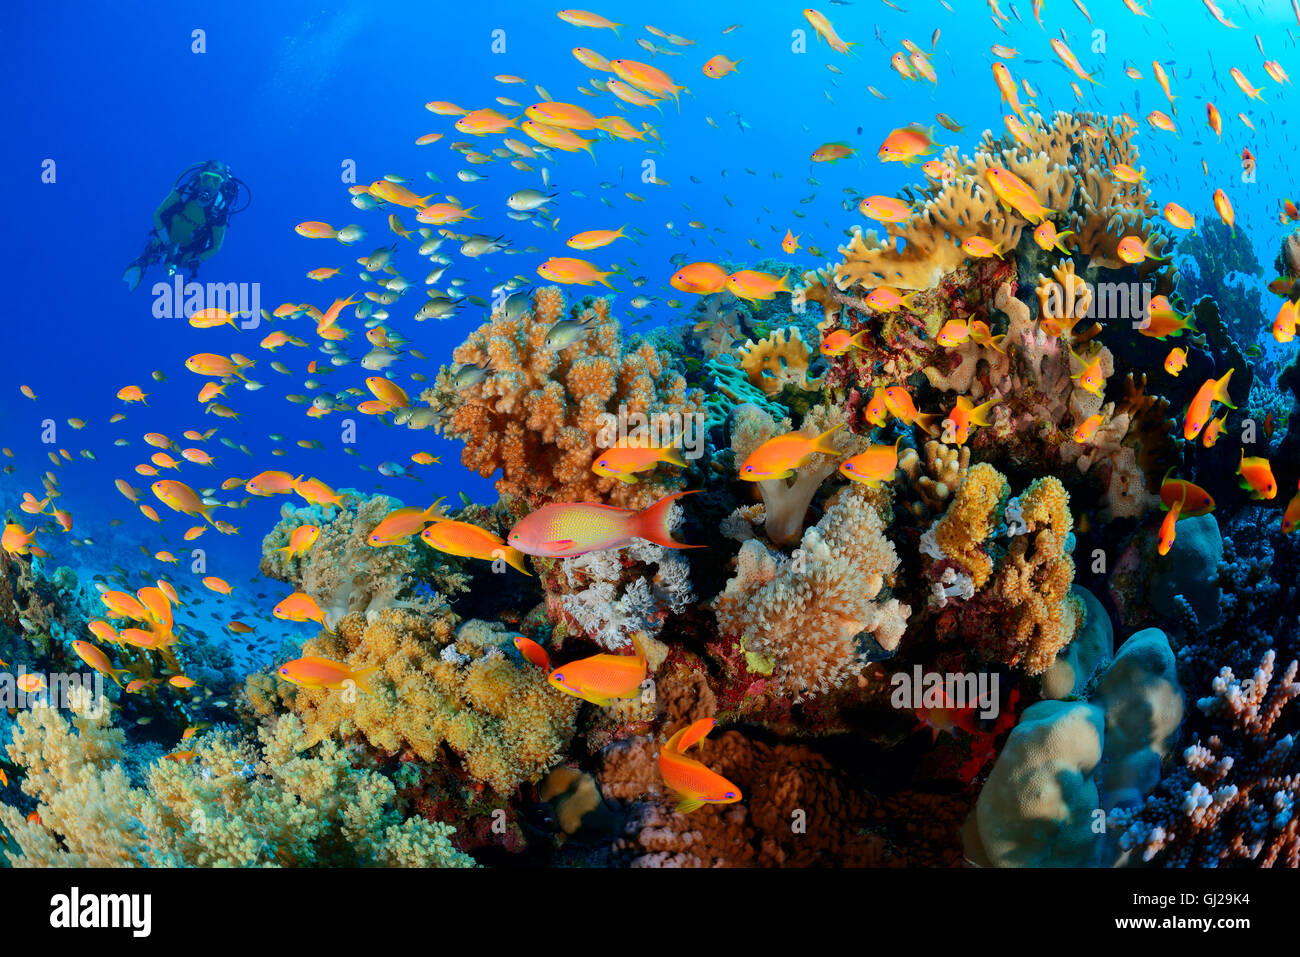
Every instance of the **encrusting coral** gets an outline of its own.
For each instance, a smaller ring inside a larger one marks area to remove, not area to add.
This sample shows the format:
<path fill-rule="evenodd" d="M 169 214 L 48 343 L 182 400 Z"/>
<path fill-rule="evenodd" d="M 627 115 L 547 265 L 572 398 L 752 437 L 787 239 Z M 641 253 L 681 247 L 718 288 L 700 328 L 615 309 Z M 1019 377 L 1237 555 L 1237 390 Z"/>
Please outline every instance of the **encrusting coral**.
<path fill-rule="evenodd" d="M 681 481 L 662 473 L 633 485 L 591 472 L 592 461 L 601 447 L 617 444 L 620 419 L 632 439 L 640 416 L 647 417 L 644 440 L 656 438 L 670 445 L 704 408 L 702 392 L 688 389 L 685 379 L 650 342 L 636 342 L 626 349 L 608 299 L 599 298 L 572 310 L 588 327 L 574 342 L 562 348 L 549 348 L 546 341 L 555 323 L 565 318 L 565 297 L 558 287 L 542 287 L 533 294 L 532 307 L 512 318 L 503 307 L 453 351 L 455 362 L 485 370 L 481 379 L 459 387 L 445 434 L 465 440 L 462 464 L 486 478 L 501 470 L 495 486 L 501 495 L 520 495 L 536 506 L 551 501 L 594 501 L 639 509 L 682 486 Z M 445 369 L 438 380 L 450 378 Z M 614 425 L 612 440 L 605 434 Z"/>
<path fill-rule="evenodd" d="M 804 532 L 800 546 L 791 557 L 772 549 L 756 539 L 744 542 L 736 559 L 736 574 L 712 603 L 721 633 L 746 641 L 745 649 L 774 663 L 773 681 L 788 694 L 808 698 L 840 687 L 860 674 L 867 660 L 867 635 L 887 651 L 895 650 L 905 631 L 910 608 L 894 598 L 881 598 L 881 592 L 892 583 L 900 561 L 885 534 L 879 510 L 866 490 L 854 485 L 844 490 L 818 523 Z"/>
<path fill-rule="evenodd" d="M 526 781 L 538 780 L 562 758 L 573 735 L 579 700 L 549 687 L 542 669 L 520 659 L 507 633 L 489 622 L 469 621 L 454 632 L 451 615 L 421 615 L 389 609 L 371 623 L 355 613 L 340 620 L 336 633 L 323 633 L 304 644 L 303 653 L 345 663 L 353 672 L 378 665 L 379 671 L 366 678 L 367 692 L 300 687 L 291 704 L 303 721 L 309 741 L 316 742 L 356 733 L 372 746 L 390 754 L 409 752 L 424 761 L 437 761 L 442 743 L 459 756 L 467 775 L 506 795 Z"/>
<path fill-rule="evenodd" d="M 4 850 L 12 866 L 105 867 L 142 866 L 382 866 L 468 867 L 475 863 L 452 846 L 453 827 L 419 817 L 407 818 L 395 807 L 396 787 L 380 773 L 353 768 L 341 746 L 326 741 L 307 757 L 305 732 L 294 716 L 281 717 L 273 726 L 259 729 L 257 743 L 228 730 L 213 731 L 194 741 L 192 752 L 166 756 L 143 768 L 144 786 L 136 786 L 127 774 L 126 735 L 110 723 L 106 710 L 97 717 L 74 716 L 71 723 L 54 707 L 22 711 L 7 755 L 23 772 L 22 791 L 37 802 L 37 818 L 26 818 L 13 806 L 0 804 L 0 821 L 16 848 Z"/>

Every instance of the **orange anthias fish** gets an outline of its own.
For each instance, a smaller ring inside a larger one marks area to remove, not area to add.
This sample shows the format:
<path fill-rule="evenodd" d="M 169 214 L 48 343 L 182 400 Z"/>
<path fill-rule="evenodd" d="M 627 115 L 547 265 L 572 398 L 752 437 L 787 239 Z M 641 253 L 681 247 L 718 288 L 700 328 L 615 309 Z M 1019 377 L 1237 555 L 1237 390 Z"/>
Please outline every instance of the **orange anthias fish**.
<path fill-rule="evenodd" d="M 731 274 L 726 278 L 725 288 L 737 297 L 752 302 L 772 300 L 780 292 L 791 292 L 788 271 L 780 277 L 764 272 L 752 270 L 742 270 Z"/>
<path fill-rule="evenodd" d="M 1157 552 L 1162 556 L 1168 554 L 1174 542 L 1176 534 L 1176 524 L 1179 518 L 1184 502 L 1180 500 L 1170 506 L 1167 514 L 1160 526 L 1158 535 Z"/>
<path fill-rule="evenodd" d="M 1297 491 L 1286 507 L 1283 514 L 1281 527 L 1284 534 L 1289 534 L 1295 531 L 1300 524 L 1300 491 Z"/>
<path fill-rule="evenodd" d="M 630 655 L 599 654 L 558 666 L 551 670 L 547 678 L 549 684 L 561 691 L 602 707 L 610 705 L 614 700 L 638 697 L 647 672 L 647 667 L 642 634 L 636 632 L 631 638 L 635 653 Z"/>
<path fill-rule="evenodd" d="M 880 488 L 882 482 L 892 481 L 895 476 L 898 460 L 898 447 L 901 437 L 892 445 L 873 445 L 865 451 L 847 459 L 840 466 L 839 471 L 852 481 L 863 483 L 872 488 Z"/>
<path fill-rule="evenodd" d="M 1188 407 L 1183 430 L 1184 438 L 1189 441 L 1195 439 L 1210 420 L 1212 403 L 1217 401 L 1231 409 L 1236 409 L 1227 390 L 1228 383 L 1235 369 L 1231 369 L 1220 379 L 1208 378 L 1198 390 Z"/>
<path fill-rule="evenodd" d="M 895 129 L 889 134 L 878 149 L 878 159 L 882 162 L 902 162 L 906 165 L 911 165 L 919 157 L 934 152 L 936 145 L 933 140 L 933 129 L 919 124 L 912 124 L 906 127 Z"/>
<path fill-rule="evenodd" d="M 792 233 L 792 230 L 787 229 L 787 232 L 783 238 L 781 244 L 782 250 L 787 254 L 791 254 L 801 248 L 798 242 L 798 235 Z"/>
<path fill-rule="evenodd" d="M 426 509 L 415 507 L 400 508 L 388 513 L 367 537 L 366 544 L 372 547 L 380 547 L 402 543 L 412 536 L 422 531 L 425 525 L 442 516 L 438 500 Z"/>
<path fill-rule="evenodd" d="M 669 494 L 641 511 L 593 503 L 550 503 L 524 517 L 510 531 L 507 542 L 525 554 L 543 557 L 570 557 L 593 551 L 621 547 L 637 537 L 668 548 L 703 547 L 683 544 L 673 539 L 668 525 L 673 501 L 692 491 Z"/>
<path fill-rule="evenodd" d="M 786 478 L 793 475 L 797 469 L 807 464 L 813 456 L 818 453 L 836 456 L 841 454 L 830 439 L 843 424 L 835 426 L 818 436 L 809 436 L 797 431 L 769 439 L 747 457 L 740 467 L 739 476 L 744 481 L 763 481 Z"/>
<path fill-rule="evenodd" d="M 1205 448 L 1209 448 L 1213 447 L 1222 431 L 1228 416 L 1229 412 L 1225 410 L 1222 415 L 1211 419 L 1205 428 L 1202 434 L 1202 444 Z"/>
<path fill-rule="evenodd" d="M 1278 488 L 1268 459 L 1256 456 L 1246 457 L 1243 449 L 1237 473 L 1241 477 L 1238 482 L 1241 488 L 1250 492 L 1253 499 L 1260 500 L 1270 500 L 1276 497 Z"/>
<path fill-rule="evenodd" d="M 891 385 L 883 390 L 883 403 L 888 412 L 908 425 L 917 425 L 932 435 L 938 435 L 943 416 L 936 414 L 926 414 L 920 413 L 906 387 L 899 385 Z"/>
<path fill-rule="evenodd" d="M 728 271 L 713 263 L 703 262 L 688 265 L 681 268 L 670 278 L 670 285 L 679 291 L 701 295 L 710 295 L 722 291 L 728 279 Z"/>
<path fill-rule="evenodd" d="M 704 718 L 677 732 L 661 747 L 658 761 L 661 774 L 666 785 L 679 796 L 680 800 L 676 807 L 677 813 L 691 813 L 706 804 L 730 804 L 742 800 L 741 791 L 735 784 L 713 771 L 697 760 L 686 756 L 686 750 L 702 741 L 714 727 L 715 718 Z"/>
<path fill-rule="evenodd" d="M 1196 224 L 1194 216 L 1181 206 L 1170 201 L 1164 207 L 1163 214 L 1167 221 L 1176 228 L 1184 230 L 1191 230 L 1194 236 L 1196 232 Z"/>
<path fill-rule="evenodd" d="M 855 334 L 850 334 L 847 330 L 837 329 L 827 334 L 821 341 L 819 349 L 822 354 L 833 357 L 844 355 L 854 348 L 861 350 L 866 348 L 862 344 L 861 340 L 870 330 L 864 329 Z"/>
<path fill-rule="evenodd" d="M 1183 518 L 1197 517 L 1214 511 L 1216 506 L 1213 497 L 1203 488 L 1189 481 L 1169 478 L 1167 474 L 1160 487 L 1161 509 L 1169 510 L 1176 503 L 1181 504 Z"/>
<path fill-rule="evenodd" d="M 324 625 L 324 614 L 312 596 L 302 592 L 294 592 L 279 602 L 273 609 L 274 616 L 283 620 L 302 622 L 311 620 Z"/>
<path fill-rule="evenodd" d="M 551 668 L 549 656 L 545 650 L 536 642 L 522 635 L 513 637 L 513 643 L 526 661 L 549 672 Z"/>
<path fill-rule="evenodd" d="M 1043 220 L 1033 233 L 1033 237 L 1037 245 L 1046 252 L 1055 249 L 1065 255 L 1070 255 L 1068 250 L 1060 242 L 1066 237 L 1074 234 L 1074 230 L 1057 231 L 1053 223 L 1049 220 Z"/>
<path fill-rule="evenodd" d="M 306 554 L 310 551 L 320 532 L 319 527 L 314 525 L 303 525 L 294 529 L 290 536 L 289 544 L 274 550 L 286 552 L 286 557 L 299 557 Z"/>
<path fill-rule="evenodd" d="M 447 554 L 489 561 L 500 559 L 523 574 L 532 576 L 524 565 L 524 554 L 518 549 L 506 544 L 504 540 L 488 531 L 470 523 L 450 520 L 436 522 L 424 529 L 420 537 L 424 543 Z"/>
<path fill-rule="evenodd" d="M 1074 359 L 1083 364 L 1083 368 L 1077 372 L 1071 373 L 1071 378 L 1076 380 L 1078 387 L 1100 397 L 1104 395 L 1105 378 L 1102 367 L 1102 352 L 1100 351 L 1090 360 L 1075 354 L 1071 349 L 1070 354 Z"/>
<path fill-rule="evenodd" d="M 1298 321 L 1297 308 L 1295 303 L 1288 299 L 1282 303 L 1272 326 L 1272 335 L 1277 342 L 1285 344 L 1294 340 Z"/>
<path fill-rule="evenodd" d="M 997 400 L 991 400 L 976 407 L 965 395 L 959 395 L 944 424 L 945 428 L 944 442 L 950 433 L 956 445 L 963 446 L 968 439 L 972 428 L 979 426 L 987 427 L 992 424 L 988 417 L 988 413 L 997 404 Z"/>
<path fill-rule="evenodd" d="M 1159 339 L 1181 336 L 1184 330 L 1197 331 L 1192 325 L 1192 315 L 1181 316 L 1174 310 L 1167 297 L 1160 295 L 1151 298 L 1145 320 L 1137 325 L 1137 329 L 1140 334 L 1147 337 Z"/>
<path fill-rule="evenodd" d="M 1185 348 L 1173 347 L 1164 360 L 1163 366 L 1166 372 L 1173 376 L 1177 377 L 1186 366 L 1187 362 L 1187 351 Z"/>
<path fill-rule="evenodd" d="M 1235 237 L 1235 212 L 1225 192 L 1221 188 L 1214 191 L 1213 198 L 1213 203 L 1223 222 L 1230 227 L 1230 234 Z"/>
<path fill-rule="evenodd" d="M 121 687 L 121 682 L 118 676 L 132 673 L 127 669 L 114 669 L 103 652 L 86 640 L 73 640 L 72 646 L 75 653 L 88 665 L 96 671 L 109 677 Z"/>
<path fill-rule="evenodd" d="M 652 470 L 660 463 L 667 463 L 683 467 L 688 466 L 679 449 L 672 447 L 663 448 L 648 446 L 646 447 L 616 447 L 604 450 L 597 456 L 591 468 L 596 474 L 617 479 L 626 484 L 636 484 L 638 480 L 634 473 Z"/>
<path fill-rule="evenodd" d="M 287 472 L 281 471 L 264 471 L 249 479 L 244 485 L 246 491 L 253 495 L 262 496 L 267 496 L 275 494 L 288 494 L 292 492 L 297 480 Z"/>
<path fill-rule="evenodd" d="M 1086 443 L 1090 440 L 1105 419 L 1101 413 L 1097 413 L 1088 417 L 1076 427 L 1072 434 L 1073 441 L 1082 445 Z"/>
<path fill-rule="evenodd" d="M 1041 205 L 1032 189 L 1016 174 L 1002 167 L 990 166 L 985 170 L 985 179 L 1001 203 L 1019 214 L 1031 223 L 1036 225 L 1055 211 Z"/>
<path fill-rule="evenodd" d="M 305 688 L 339 690 L 353 686 L 367 693 L 371 693 L 364 683 L 366 677 L 380 670 L 380 666 L 373 666 L 354 671 L 344 664 L 320 657 L 308 656 L 287 662 L 277 670 L 278 677 Z"/>
<path fill-rule="evenodd" d="M 872 424 L 876 426 L 882 426 L 886 424 L 890 412 L 885 389 L 881 387 L 876 387 L 871 398 L 864 409 L 864 417 Z M 909 395 L 908 399 L 909 405 L 911 400 Z"/>

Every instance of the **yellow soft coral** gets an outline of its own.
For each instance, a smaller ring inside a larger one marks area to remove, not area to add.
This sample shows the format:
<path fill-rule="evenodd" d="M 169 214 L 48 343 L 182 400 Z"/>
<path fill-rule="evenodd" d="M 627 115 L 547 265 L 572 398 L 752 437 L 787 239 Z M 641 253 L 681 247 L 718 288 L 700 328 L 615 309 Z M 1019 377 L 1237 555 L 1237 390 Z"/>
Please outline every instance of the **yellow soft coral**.
<path fill-rule="evenodd" d="M 1009 493 L 1009 486 L 1005 477 L 993 467 L 984 462 L 970 468 L 947 510 L 934 526 L 934 539 L 944 556 L 958 561 L 967 568 L 976 589 L 983 587 L 993 571 L 993 562 L 983 548 L 984 541 L 990 537 L 997 523 L 998 509 Z"/>
<path fill-rule="evenodd" d="M 572 735 L 579 701 L 548 686 L 541 669 L 508 657 L 509 635 L 482 622 L 468 622 L 454 635 L 448 616 L 420 616 L 390 610 L 369 625 L 358 614 L 343 618 L 335 634 L 323 633 L 304 644 L 304 653 L 347 663 L 354 670 L 378 665 L 382 670 L 368 683 L 372 694 L 301 688 L 291 705 L 303 719 L 313 742 L 357 732 L 374 746 L 390 753 L 408 750 L 426 762 L 439 759 L 439 745 L 445 743 L 460 756 L 469 775 L 506 795 L 524 782 L 537 780 L 562 759 Z"/>
<path fill-rule="evenodd" d="M 1049 477 L 1034 481 L 1019 498 L 1019 515 L 1030 531 L 1013 538 L 1006 558 L 999 566 L 994 592 L 1010 603 L 1013 609 L 1004 638 L 1014 651 L 1006 663 L 1021 666 L 1028 674 L 1040 674 L 1052 664 L 1060 650 L 1072 640 L 1083 622 L 1084 612 L 1081 602 L 1070 590 L 1074 575 L 1074 562 L 1064 547 L 1073 527 L 1068 494 L 1057 478 Z"/>

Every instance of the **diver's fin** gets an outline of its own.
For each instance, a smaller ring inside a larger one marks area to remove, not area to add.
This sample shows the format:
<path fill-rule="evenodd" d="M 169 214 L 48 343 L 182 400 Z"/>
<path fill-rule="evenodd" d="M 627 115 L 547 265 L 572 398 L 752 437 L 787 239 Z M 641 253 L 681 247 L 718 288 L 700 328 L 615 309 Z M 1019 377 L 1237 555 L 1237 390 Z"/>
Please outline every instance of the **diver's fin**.
<path fill-rule="evenodd" d="M 122 276 L 123 280 L 127 283 L 129 291 L 134 291 L 138 286 L 143 274 L 143 269 L 137 264 L 132 264 L 126 268 Z"/>

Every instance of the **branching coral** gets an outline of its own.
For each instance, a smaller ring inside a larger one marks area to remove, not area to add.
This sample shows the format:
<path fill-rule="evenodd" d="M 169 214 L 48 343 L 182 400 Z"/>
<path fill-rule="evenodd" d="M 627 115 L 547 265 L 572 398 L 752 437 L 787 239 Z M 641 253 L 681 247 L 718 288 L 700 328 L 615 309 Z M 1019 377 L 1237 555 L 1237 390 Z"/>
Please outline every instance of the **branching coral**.
<path fill-rule="evenodd" d="M 688 389 L 684 378 L 648 341 L 626 346 L 607 299 L 596 299 L 572 312 L 590 326 L 574 343 L 557 350 L 545 345 L 554 323 L 565 318 L 565 299 L 558 287 L 545 287 L 534 293 L 532 307 L 513 317 L 500 309 L 453 351 L 455 362 L 488 370 L 484 376 L 459 388 L 459 403 L 452 412 L 445 433 L 465 440 L 462 463 L 486 478 L 501 470 L 496 486 L 501 495 L 522 495 L 535 505 L 548 501 L 594 501 L 639 508 L 680 487 L 681 482 L 666 478 L 630 485 L 590 472 L 591 464 L 611 423 L 633 432 L 635 416 L 648 416 L 650 428 L 680 435 L 685 418 L 703 411 L 703 393 Z"/>
<path fill-rule="evenodd" d="M 1217 730 L 1202 742 L 1199 738 L 1183 751 L 1181 767 L 1164 779 L 1145 803 L 1133 810 L 1117 812 L 1115 823 L 1122 828 L 1121 847 L 1127 851 L 1140 851 L 1143 861 L 1157 860 L 1170 867 L 1239 865 L 1300 867 L 1300 763 L 1293 733 L 1283 734 L 1274 725 L 1300 693 L 1295 660 L 1278 679 L 1274 672 L 1275 652 L 1266 652 L 1251 679 L 1242 682 L 1226 667 L 1213 682 L 1213 693 L 1196 704 Z"/>
<path fill-rule="evenodd" d="M 451 826 L 418 818 L 405 820 L 396 808 L 394 784 L 376 772 L 352 768 L 342 748 L 328 741 L 309 756 L 303 753 L 308 746 L 302 726 L 291 716 L 282 717 L 272 728 L 259 729 L 257 744 L 228 730 L 212 731 L 193 744 L 193 758 L 157 760 L 145 769 L 145 787 L 134 786 L 127 774 L 125 736 L 105 717 L 74 716 L 71 723 L 52 707 L 27 710 L 20 714 L 8 757 L 23 769 L 22 791 L 37 802 L 38 819 L 28 820 L 13 807 L 0 804 L 0 820 L 18 849 L 4 852 L 13 866 L 105 867 L 120 866 L 473 866 L 473 861 L 453 848 Z"/>
<path fill-rule="evenodd" d="M 885 536 L 881 517 L 868 491 L 856 486 L 844 491 L 816 525 L 805 532 L 800 546 L 790 558 L 754 540 L 744 542 L 736 560 L 736 574 L 712 603 L 722 634 L 745 640 L 746 649 L 775 663 L 773 678 L 784 692 L 801 697 L 817 695 L 841 686 L 861 673 L 868 647 L 862 642 L 869 633 L 887 652 L 897 649 L 911 609 L 894 598 L 882 599 L 881 592 L 892 580 L 899 563 L 893 546 Z"/>
<path fill-rule="evenodd" d="M 898 467 L 905 475 L 915 496 L 907 506 L 917 518 L 924 518 L 947 508 L 950 496 L 961 486 L 968 472 L 970 460 L 970 448 L 964 445 L 957 449 L 934 440 L 927 440 L 920 452 L 910 448 L 899 451 Z"/>
<path fill-rule="evenodd" d="M 550 592 L 550 598 L 569 623 L 592 640 L 610 650 L 630 647 L 633 632 L 643 632 L 652 637 L 658 634 L 667 616 L 682 614 L 694 598 L 690 580 L 689 561 L 680 553 L 639 539 L 622 549 L 593 551 L 580 556 L 563 559 L 561 566 L 563 592 Z"/>
<path fill-rule="evenodd" d="M 379 672 L 367 680 L 371 694 L 321 688 L 299 688 L 292 706 L 304 721 L 310 741 L 318 741 L 356 732 L 375 747 L 390 753 L 408 751 L 426 761 L 436 761 L 442 743 L 459 755 L 469 776 L 506 795 L 524 781 L 537 780 L 560 760 L 573 734 L 578 700 L 550 688 L 540 668 L 520 660 L 506 632 L 484 622 L 469 621 L 454 635 L 450 616 L 422 616 L 390 609 L 371 624 L 359 615 L 346 616 L 335 634 L 324 633 L 304 644 L 303 653 L 345 663 L 354 671 L 379 665 Z"/>

